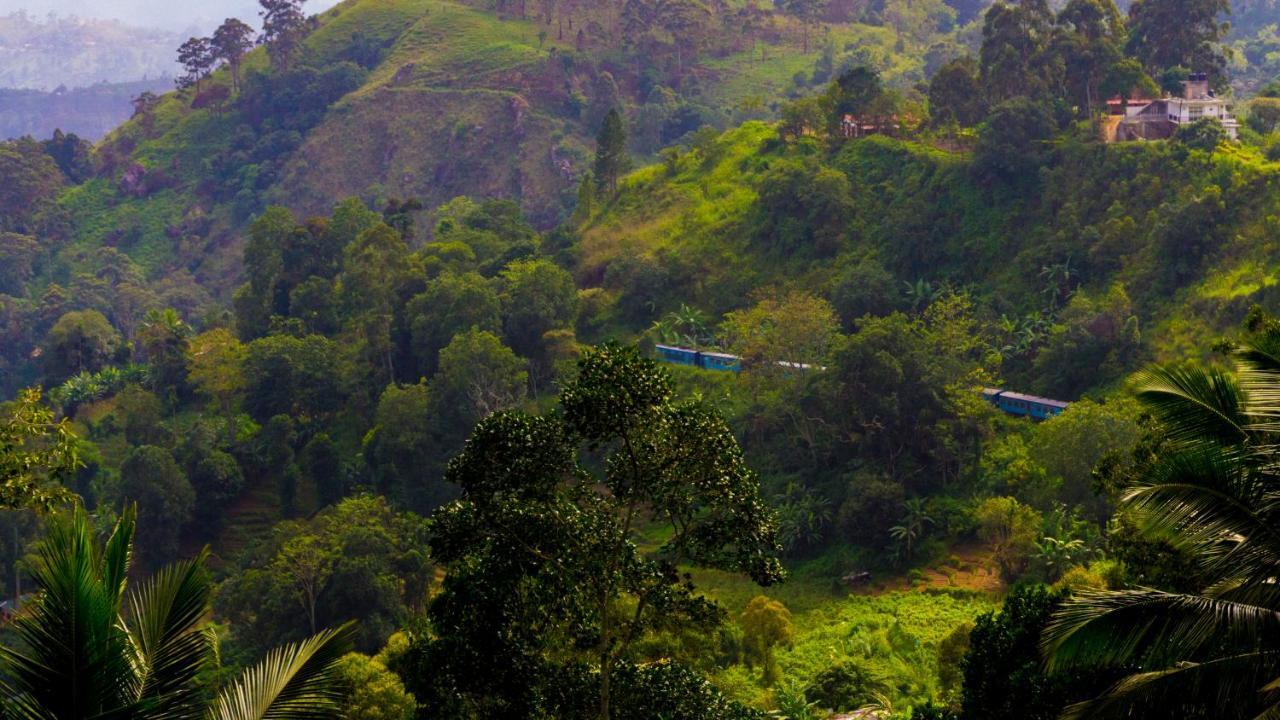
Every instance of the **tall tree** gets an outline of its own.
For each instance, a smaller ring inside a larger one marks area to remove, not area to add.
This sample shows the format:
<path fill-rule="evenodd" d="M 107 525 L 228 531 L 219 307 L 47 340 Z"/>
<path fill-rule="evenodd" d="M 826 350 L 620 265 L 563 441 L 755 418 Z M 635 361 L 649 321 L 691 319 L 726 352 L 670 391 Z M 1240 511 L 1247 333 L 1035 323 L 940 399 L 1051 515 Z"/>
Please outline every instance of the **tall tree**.
<path fill-rule="evenodd" d="M 617 108 L 612 108 L 605 115 L 596 139 L 596 154 L 594 168 L 594 175 L 598 188 L 612 193 L 616 192 L 619 178 L 629 169 L 630 161 L 627 151 L 627 133 L 624 120 Z"/>
<path fill-rule="evenodd" d="M 231 79 L 233 91 L 238 91 L 240 87 L 240 67 L 243 57 L 253 47 L 253 28 L 237 18 L 227 18 L 215 31 L 211 39 L 211 47 L 217 58 L 227 63 Z"/>
<path fill-rule="evenodd" d="M 301 9 L 305 0 L 258 0 L 261 7 L 260 15 L 263 21 L 261 39 L 266 45 L 273 66 L 283 69 L 288 67 L 299 48 L 305 32 L 306 18 Z"/>
<path fill-rule="evenodd" d="M 59 485 L 80 466 L 75 436 L 67 420 L 55 421 L 53 411 L 43 405 L 39 390 L 26 390 L 17 399 L 3 408 L 4 414 L 0 418 L 0 508 L 13 509 L 33 507 L 47 508 L 70 498 L 69 493 Z"/>
<path fill-rule="evenodd" d="M 134 449 L 121 465 L 119 494 L 122 498 L 136 503 L 146 523 L 146 531 L 138 555 L 146 566 L 153 568 L 177 556 L 180 534 L 194 512 L 195 492 L 189 481 L 168 450 L 152 445 L 144 445 Z"/>
<path fill-rule="evenodd" d="M 1149 73 L 1154 77 L 1171 68 L 1179 67 L 1220 77 L 1225 68 L 1225 59 L 1217 46 L 1229 27 L 1219 19 L 1231 11 L 1229 0 L 1136 0 L 1130 7 L 1128 52 L 1142 61 Z"/>
<path fill-rule="evenodd" d="M 1280 322 L 1255 311 L 1250 316 L 1250 336 L 1230 351 L 1235 371 L 1195 366 L 1155 367 L 1142 374 L 1137 396 L 1161 424 L 1161 452 L 1129 479 L 1121 505 L 1151 537 L 1166 539 L 1196 559 L 1204 590 L 1184 593 L 1148 589 L 1082 594 L 1065 601 L 1047 631 L 1046 650 L 1054 668 L 1128 667 L 1141 669 L 1095 699 L 1071 708 L 1070 717 L 1210 717 L 1227 719 L 1268 717 L 1280 712 L 1280 594 L 1274 584 L 1280 553 L 1276 531 L 1280 518 L 1280 479 L 1276 467 L 1277 427 L 1273 419 L 1280 413 Z"/>
<path fill-rule="evenodd" d="M 209 38 L 199 37 L 191 37 L 178 48 L 178 61 L 183 66 L 185 74 L 178 78 L 177 84 L 180 89 L 194 87 L 196 94 L 200 95 L 201 83 L 213 67 L 217 59 Z"/>
<path fill-rule="evenodd" d="M 95 372 L 100 369 L 121 349 L 124 340 L 103 314 L 95 310 L 66 312 L 53 326 L 46 337 L 43 358 L 45 377 L 52 383 L 58 383 L 79 372 Z"/>
<path fill-rule="evenodd" d="M 1063 66 L 1065 85 L 1072 103 L 1090 117 L 1098 107 L 1100 88 L 1112 67 L 1123 59 L 1122 42 L 1124 29 L 1119 12 L 1112 0 L 1071 0 L 1057 16 L 1058 33 L 1054 36 L 1052 51 L 1058 55 Z"/>
<path fill-rule="evenodd" d="M 33 574 L 40 594 L 11 627 L 23 643 L 0 647 L 0 711 L 14 720 L 78 720 L 89 717 L 127 717 L 139 720 L 204 717 L 214 720 L 314 720 L 338 717 L 340 689 L 334 665 L 351 647 L 349 627 L 323 632 L 296 644 L 277 648 L 210 698 L 202 674 L 218 667 L 214 636 L 207 626 L 213 587 L 203 552 L 193 560 L 169 566 L 127 594 L 135 526 L 133 509 L 126 509 L 104 546 L 98 539 L 87 513 L 78 504 L 68 515 L 54 518 L 38 550 Z"/>
<path fill-rule="evenodd" d="M 497 413 L 480 422 L 447 476 L 463 490 L 462 499 L 437 511 L 431 520 L 433 556 L 449 565 L 442 592 L 430 605 L 433 635 L 415 640 L 421 671 L 412 675 L 414 694 L 442 715 L 596 717 L 637 717 L 625 712 L 642 691 L 635 685 L 632 648 L 654 628 L 705 626 L 722 618 L 723 611 L 696 591 L 679 569 L 691 564 L 746 574 L 765 586 L 781 579 L 773 519 L 758 495 L 758 479 L 746 466 L 736 441 L 724 421 L 698 403 L 673 404 L 671 382 L 663 370 L 634 350 L 608 344 L 580 360 L 578 377 L 561 392 L 561 411 L 536 417 L 515 412 Z M 640 517 L 668 526 L 671 532 L 656 550 L 641 553 L 634 540 Z M 604 454 L 603 462 L 586 462 L 591 449 Z"/>
<path fill-rule="evenodd" d="M 1013 4 L 997 1 L 984 15 L 983 40 L 979 55 L 981 77 L 989 105 L 995 105 L 1019 96 L 1035 97 L 1057 85 L 1057 69 L 1048 66 L 1045 51 L 1052 36 L 1053 16 L 1044 0 L 1021 0 Z"/>

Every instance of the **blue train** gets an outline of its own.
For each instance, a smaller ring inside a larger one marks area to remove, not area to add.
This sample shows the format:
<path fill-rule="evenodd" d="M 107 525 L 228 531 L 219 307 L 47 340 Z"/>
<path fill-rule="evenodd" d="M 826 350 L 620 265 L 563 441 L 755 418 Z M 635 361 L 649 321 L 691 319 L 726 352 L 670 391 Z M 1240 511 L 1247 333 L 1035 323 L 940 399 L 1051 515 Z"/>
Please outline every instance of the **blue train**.
<path fill-rule="evenodd" d="M 736 372 L 741 372 L 741 360 L 738 356 L 722 353 L 701 351 L 665 345 L 657 344 L 655 350 L 659 360 L 670 363 L 697 367 L 701 369 Z"/>
<path fill-rule="evenodd" d="M 1069 406 L 1068 402 L 993 388 L 985 388 L 982 392 L 984 398 L 1000 409 L 1008 414 L 1042 420 L 1061 414 Z"/>

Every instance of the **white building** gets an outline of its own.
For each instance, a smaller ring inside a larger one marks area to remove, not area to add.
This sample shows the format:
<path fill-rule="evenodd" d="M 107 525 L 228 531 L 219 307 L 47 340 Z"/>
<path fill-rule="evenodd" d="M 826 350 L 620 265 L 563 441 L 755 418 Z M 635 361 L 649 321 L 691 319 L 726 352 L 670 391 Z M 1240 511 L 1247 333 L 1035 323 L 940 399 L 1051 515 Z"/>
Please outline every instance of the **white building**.
<path fill-rule="evenodd" d="M 1238 137 L 1239 122 L 1230 111 L 1230 104 L 1226 99 L 1216 97 L 1211 89 L 1206 74 L 1196 73 L 1183 82 L 1184 88 L 1183 97 L 1169 97 L 1156 100 L 1132 102 L 1124 109 L 1124 118 L 1116 128 L 1115 141 L 1170 138 L 1180 126 L 1192 123 L 1203 118 L 1212 118 L 1221 123 L 1228 137 L 1234 140 Z"/>

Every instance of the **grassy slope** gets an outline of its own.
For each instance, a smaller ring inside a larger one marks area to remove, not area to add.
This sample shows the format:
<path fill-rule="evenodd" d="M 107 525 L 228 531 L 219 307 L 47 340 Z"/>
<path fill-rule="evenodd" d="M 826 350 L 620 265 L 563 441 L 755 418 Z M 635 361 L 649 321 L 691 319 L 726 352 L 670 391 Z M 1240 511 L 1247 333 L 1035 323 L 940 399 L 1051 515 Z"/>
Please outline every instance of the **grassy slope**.
<path fill-rule="evenodd" d="M 338 102 L 286 162 L 281 178 L 263 196 L 264 201 L 285 204 L 302 213 L 322 213 L 343 197 L 417 196 L 429 207 L 461 194 L 517 198 L 535 221 L 547 226 L 563 215 L 592 156 L 591 128 L 565 115 L 566 86 L 589 90 L 596 69 L 623 58 L 616 47 L 590 47 L 575 59 L 568 74 L 556 55 L 573 55 L 572 30 L 557 42 L 554 25 L 497 17 L 491 12 L 449 0 L 350 0 L 320 15 L 320 25 L 306 40 L 308 62 L 323 65 L 342 56 L 355 33 L 390 48 L 363 86 Z M 100 148 L 116 158 L 116 175 L 70 190 L 62 201 L 75 230 L 68 256 L 74 266 L 104 244 L 122 249 L 156 279 L 183 267 L 216 293 L 224 293 L 239 281 L 239 235 L 245 223 L 226 206 L 203 201 L 195 190 L 208 171 L 206 163 L 231 145 L 237 114 L 190 109 L 188 100 L 171 93 L 158 105 L 153 129 L 147 133 L 135 119 L 110 134 Z M 705 62 L 694 70 L 705 100 L 728 109 L 754 104 L 757 114 L 775 107 L 796 71 L 810 71 L 819 52 L 816 40 L 808 55 L 798 51 L 798 33 L 783 19 L 784 44 L 767 46 L 763 63 L 749 49 Z M 850 26 L 831 29 L 833 42 L 859 44 L 885 59 L 891 76 L 918 72 L 917 63 L 894 51 L 892 37 L 880 27 Z M 115 180 L 131 162 L 173 177 L 175 185 L 144 198 L 124 196 Z M 257 48 L 245 61 L 245 70 L 266 68 L 265 51 Z M 517 123 L 517 96 L 528 104 Z M 569 161 L 567 174 L 556 161 Z M 225 70 L 214 79 L 226 84 Z"/>
<path fill-rule="evenodd" d="M 1090 249 L 1082 238 L 1095 231 L 1107 232 L 1119 217 L 1132 216 L 1133 228 L 1118 234 L 1126 245 L 1115 267 L 1098 267 L 1086 277 L 1085 291 L 1100 293 L 1114 281 L 1125 282 L 1141 320 L 1146 342 L 1154 356 L 1173 357 L 1204 351 L 1205 339 L 1238 323 L 1251 303 L 1275 304 L 1280 273 L 1280 205 L 1275 189 L 1280 182 L 1280 164 L 1262 162 L 1253 150 L 1227 147 L 1208 157 L 1197 154 L 1181 159 L 1157 146 L 1065 145 L 1043 192 L 1027 200 L 983 188 L 968 172 L 969 158 L 924 145 L 878 138 L 850 143 L 825 163 L 846 173 L 851 183 L 854 210 L 848 219 L 849 239 L 834 259 L 782 257 L 753 242 L 752 211 L 765 170 L 779 160 L 823 153 L 813 142 L 779 147 L 774 129 L 765 123 L 749 123 L 723 134 L 714 145 L 684 154 L 674 173 L 659 165 L 641 168 L 624 180 L 622 193 L 597 209 L 581 228 L 577 275 L 584 284 L 601 284 L 610 263 L 630 252 L 678 261 L 695 280 L 673 291 L 674 302 L 693 302 L 714 315 L 742 306 L 754 288 L 776 286 L 826 290 L 843 265 L 867 253 L 878 255 L 901 279 L 943 281 L 974 288 L 997 311 L 1020 315 L 1041 303 L 1040 267 L 1066 256 L 1079 265 Z M 1181 283 L 1157 280 L 1152 271 L 1171 261 L 1160 245 L 1161 224 L 1178 204 L 1203 195 L 1210 184 L 1222 188 L 1221 242 L 1209 248 L 1205 266 Z"/>
<path fill-rule="evenodd" d="M 752 597 L 762 594 L 781 601 L 791 612 L 796 637 L 792 645 L 778 651 L 778 661 L 783 683 L 804 688 L 820 671 L 842 662 L 854 662 L 866 668 L 886 686 L 887 697 L 898 709 L 938 697 L 936 668 L 938 643 L 960 626 L 999 606 L 997 595 L 938 585 L 855 595 L 834 584 L 828 563 L 820 559 L 793 566 L 787 583 L 763 590 L 744 578 L 714 571 L 694 571 L 695 583 L 724 606 L 732 619 L 738 616 Z M 736 665 L 716 675 L 717 684 L 736 699 L 762 707 L 770 707 L 769 692 L 759 683 L 759 671 Z"/>

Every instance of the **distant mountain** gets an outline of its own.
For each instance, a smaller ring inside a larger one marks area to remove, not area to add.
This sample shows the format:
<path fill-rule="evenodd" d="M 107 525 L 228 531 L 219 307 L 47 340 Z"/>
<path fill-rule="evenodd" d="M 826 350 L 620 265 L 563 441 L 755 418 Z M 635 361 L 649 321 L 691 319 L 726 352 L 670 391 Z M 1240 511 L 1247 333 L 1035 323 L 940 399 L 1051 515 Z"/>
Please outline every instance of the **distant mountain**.
<path fill-rule="evenodd" d="M 117 83 L 172 76 L 176 69 L 175 50 L 182 38 L 182 33 L 128 26 L 117 21 L 93 20 L 52 16 L 40 19 L 21 11 L 0 16 L 0 87 L 45 90 L 86 87 L 101 83 Z"/>
<path fill-rule="evenodd" d="M 156 79 L 124 83 L 102 84 L 70 90 L 62 88 L 52 91 L 21 89 L 0 89 L 0 140 L 20 137 L 28 135 L 38 138 L 48 138 L 57 128 L 95 142 L 130 117 L 132 113 L 131 100 L 146 90 L 158 93 L 173 87 L 170 79 Z"/>

